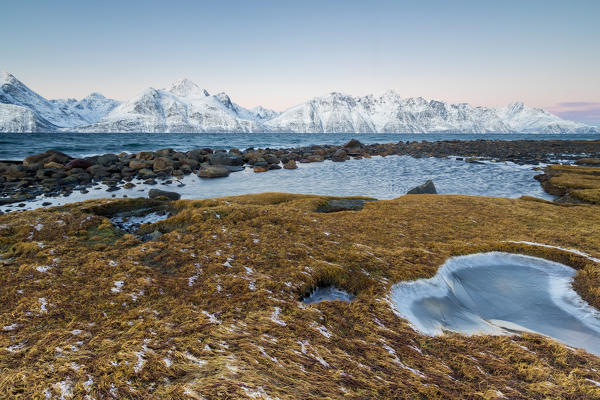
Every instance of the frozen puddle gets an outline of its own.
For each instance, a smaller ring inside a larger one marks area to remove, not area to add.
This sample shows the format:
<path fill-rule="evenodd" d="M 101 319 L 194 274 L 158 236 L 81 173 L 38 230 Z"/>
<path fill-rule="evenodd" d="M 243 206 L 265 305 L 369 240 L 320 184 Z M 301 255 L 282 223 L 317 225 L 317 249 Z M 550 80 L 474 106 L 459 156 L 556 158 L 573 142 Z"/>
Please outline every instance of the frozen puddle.
<path fill-rule="evenodd" d="M 132 233 L 136 232 L 139 227 L 144 224 L 149 224 L 157 222 L 165 219 L 172 215 L 166 211 L 156 211 L 143 215 L 136 216 L 132 215 L 129 216 L 125 215 L 121 215 L 113 217 L 110 220 L 116 227 L 122 230 L 127 232 Z"/>
<path fill-rule="evenodd" d="M 497 252 L 491 252 L 451 258 L 441 267 L 433 278 L 399 283 L 392 287 L 391 299 L 395 309 L 402 317 L 408 319 L 416 330 L 428 335 L 440 335 L 447 331 L 469 334 L 511 334 L 523 332 L 533 332 L 546 335 L 573 347 L 583 348 L 589 352 L 600 356 L 600 313 L 584 301 L 572 288 L 571 281 L 577 271 L 562 264 L 533 257 Z"/>
<path fill-rule="evenodd" d="M 325 301 L 333 301 L 338 300 L 348 302 L 352 301 L 354 298 L 354 296 L 345 291 L 332 286 L 328 286 L 326 287 L 318 287 L 311 292 L 308 296 L 303 299 L 303 303 L 311 304 L 320 302 Z"/>

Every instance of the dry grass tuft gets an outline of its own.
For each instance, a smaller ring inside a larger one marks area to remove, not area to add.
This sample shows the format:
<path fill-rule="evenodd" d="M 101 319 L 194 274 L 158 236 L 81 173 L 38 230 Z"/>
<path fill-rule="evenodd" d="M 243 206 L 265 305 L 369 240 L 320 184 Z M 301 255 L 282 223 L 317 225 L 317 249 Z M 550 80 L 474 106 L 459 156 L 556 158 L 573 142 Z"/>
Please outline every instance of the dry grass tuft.
<path fill-rule="evenodd" d="M 164 206 L 143 200 L 98 200 L 56 208 L 0 215 L 0 398 L 85 398 L 164 398 L 185 399 L 216 398 L 345 398 L 486 399 L 600 398 L 600 358 L 538 336 L 506 337 L 449 335 L 442 337 L 421 336 L 392 312 L 386 297 L 393 282 L 431 277 L 448 257 L 494 249 L 538 256 L 562 262 L 579 270 L 573 285 L 583 298 L 600 309 L 600 266 L 585 257 L 558 249 L 507 242 L 527 241 L 578 249 L 600 258 L 600 208 L 588 205 L 562 206 L 540 201 L 443 195 L 405 196 L 395 200 L 367 202 L 362 211 L 315 213 L 326 197 L 272 193 L 196 201 L 180 201 L 167 204 L 174 216 L 140 230 L 164 232 L 158 239 L 146 242 L 117 230 L 106 217 L 123 211 Z M 334 284 L 357 295 L 353 303 L 327 302 L 309 306 L 297 301 L 303 293 L 320 284 Z"/>

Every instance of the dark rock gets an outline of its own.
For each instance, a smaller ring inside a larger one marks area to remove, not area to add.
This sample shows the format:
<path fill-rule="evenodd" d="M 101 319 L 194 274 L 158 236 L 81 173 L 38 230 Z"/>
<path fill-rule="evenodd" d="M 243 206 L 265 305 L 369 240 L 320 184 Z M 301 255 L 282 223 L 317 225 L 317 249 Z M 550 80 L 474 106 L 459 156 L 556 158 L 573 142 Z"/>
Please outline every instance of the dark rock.
<path fill-rule="evenodd" d="M 202 178 L 214 178 L 225 177 L 229 176 L 230 172 L 227 168 L 220 166 L 205 166 L 200 169 L 198 173 L 198 176 Z"/>
<path fill-rule="evenodd" d="M 152 162 L 145 160 L 141 160 L 135 159 L 130 161 L 128 165 L 131 169 L 135 170 L 139 170 L 144 168 L 148 168 L 152 166 L 153 164 Z"/>
<path fill-rule="evenodd" d="M 26 196 L 16 196 L 18 197 L 0 198 L 0 205 L 4 205 L 18 202 L 27 200 Z"/>
<path fill-rule="evenodd" d="M 182 167 L 185 166 L 187 166 L 193 169 L 197 168 L 199 165 L 199 161 L 196 160 L 191 158 L 185 158 L 181 160 Z"/>
<path fill-rule="evenodd" d="M 219 153 L 212 154 L 209 158 L 210 165 L 216 165 L 220 166 L 224 165 L 235 166 L 240 166 L 244 164 L 244 161 L 242 157 L 238 155 L 219 152 Z"/>
<path fill-rule="evenodd" d="M 53 203 L 49 202 L 43 202 L 41 205 L 45 207 L 48 206 L 49 206 Z"/>
<path fill-rule="evenodd" d="M 85 171 L 95 178 L 101 178 L 106 177 L 110 175 L 109 171 L 104 167 L 101 165 L 96 165 L 98 164 L 90 166 L 87 170 Z"/>
<path fill-rule="evenodd" d="M 352 139 L 346 143 L 343 147 L 348 153 L 352 154 L 356 154 L 360 153 L 363 147 L 363 144 L 359 141 L 355 139 Z"/>
<path fill-rule="evenodd" d="M 143 183 L 143 184 L 150 185 L 156 185 L 157 183 L 155 179 L 151 178 L 144 180 Z"/>
<path fill-rule="evenodd" d="M 138 176 L 142 179 L 147 179 L 156 177 L 156 173 L 153 171 L 147 168 L 144 168 L 138 171 Z"/>
<path fill-rule="evenodd" d="M 293 160 L 288 160 L 283 166 L 284 169 L 296 169 L 298 168 L 296 162 Z"/>
<path fill-rule="evenodd" d="M 71 160 L 69 156 L 63 153 L 53 150 L 48 150 L 46 152 L 26 157 L 23 161 L 23 164 L 26 168 L 35 164 L 42 165 L 49 162 L 56 162 L 63 165 Z"/>
<path fill-rule="evenodd" d="M 87 159 L 85 159 L 77 158 L 72 160 L 65 165 L 65 169 L 67 170 L 71 170 L 73 168 L 77 168 L 86 169 L 91 166 L 93 165 L 91 161 Z"/>
<path fill-rule="evenodd" d="M 279 164 L 280 162 L 279 158 L 278 158 L 273 154 L 265 154 L 263 157 L 265 161 L 269 164 Z"/>
<path fill-rule="evenodd" d="M 252 165 L 255 167 L 265 167 L 269 164 L 268 163 L 263 157 L 257 157 L 252 161 Z"/>
<path fill-rule="evenodd" d="M 332 161 L 337 162 L 342 162 L 349 158 L 346 151 L 342 149 L 338 149 L 332 156 Z"/>
<path fill-rule="evenodd" d="M 166 191 L 158 189 L 151 189 L 149 192 L 148 196 L 151 200 L 152 199 L 159 197 L 165 197 L 169 199 L 170 200 L 179 200 L 181 196 L 179 193 L 175 192 Z"/>
<path fill-rule="evenodd" d="M 120 190 L 120 187 L 116 186 L 110 186 L 105 190 L 108 192 L 112 192 Z"/>
<path fill-rule="evenodd" d="M 118 156 L 115 154 L 103 154 L 105 155 L 97 156 L 95 159 L 95 163 L 107 167 L 120 161 Z"/>
<path fill-rule="evenodd" d="M 437 194 L 437 191 L 435 186 L 432 180 L 428 180 L 427 182 L 412 189 L 407 192 L 407 194 Z"/>
<path fill-rule="evenodd" d="M 162 149 L 155 151 L 155 155 L 158 157 L 170 157 L 176 151 L 171 148 L 166 148 Z"/>
<path fill-rule="evenodd" d="M 309 155 L 306 159 L 307 161 L 311 163 L 314 162 L 322 162 L 325 160 L 323 156 L 319 155 Z"/>
<path fill-rule="evenodd" d="M 155 172 L 169 170 L 169 169 L 173 169 L 174 165 L 173 161 L 165 157 L 157 157 L 154 161 L 153 165 L 153 169 Z"/>
<path fill-rule="evenodd" d="M 208 154 L 206 151 L 198 149 L 194 149 L 196 150 L 191 150 L 186 153 L 187 158 L 200 162 L 206 161 L 206 155 Z"/>
<path fill-rule="evenodd" d="M 27 169 L 24 165 L 20 165 L 17 164 L 9 166 L 6 170 L 5 174 L 7 177 L 14 178 L 25 178 L 27 175 Z"/>
<path fill-rule="evenodd" d="M 136 154 L 136 159 L 141 160 L 152 160 L 154 157 L 154 153 L 152 152 L 140 152 Z"/>
<path fill-rule="evenodd" d="M 129 182 L 127 183 L 123 186 L 123 188 L 128 189 L 130 189 L 136 186 L 134 183 Z"/>
<path fill-rule="evenodd" d="M 319 212 L 326 213 L 344 211 L 358 211 L 362 210 L 364 206 L 367 201 L 372 201 L 374 200 L 358 199 L 329 199 L 327 203 L 318 207 L 316 211 Z"/>

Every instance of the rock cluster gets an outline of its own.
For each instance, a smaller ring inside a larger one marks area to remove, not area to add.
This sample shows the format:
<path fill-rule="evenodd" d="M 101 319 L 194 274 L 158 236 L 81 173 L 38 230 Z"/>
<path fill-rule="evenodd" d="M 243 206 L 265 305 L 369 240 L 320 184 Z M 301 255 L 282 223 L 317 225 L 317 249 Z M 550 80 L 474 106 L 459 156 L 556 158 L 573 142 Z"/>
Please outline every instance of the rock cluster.
<path fill-rule="evenodd" d="M 296 169 L 299 163 L 310 163 L 326 161 L 343 162 L 351 158 L 360 159 L 374 156 L 405 155 L 416 157 L 437 157 L 460 156 L 459 160 L 474 163 L 480 162 L 482 157 L 487 160 L 510 161 L 522 164 L 532 164 L 547 163 L 557 159 L 579 159 L 583 153 L 589 158 L 600 158 L 600 141 L 555 141 L 531 140 L 507 141 L 494 140 L 419 142 L 403 142 L 380 144 L 363 144 L 357 140 L 353 139 L 341 146 L 331 145 L 320 145 L 283 149 L 246 149 L 214 150 L 209 148 L 195 149 L 185 152 L 179 152 L 169 148 L 136 153 L 106 154 L 83 158 L 74 158 L 54 150 L 26 157 L 22 162 L 14 161 L 0 162 L 0 204 L 23 202 L 41 195 L 50 196 L 67 195 L 75 190 L 85 191 L 91 186 L 100 182 L 106 184 L 109 192 L 136 186 L 131 182 L 136 178 L 151 186 L 159 180 L 179 179 L 192 173 L 206 179 L 226 177 L 231 173 L 241 171 L 247 166 L 259 173 L 283 168 Z"/>

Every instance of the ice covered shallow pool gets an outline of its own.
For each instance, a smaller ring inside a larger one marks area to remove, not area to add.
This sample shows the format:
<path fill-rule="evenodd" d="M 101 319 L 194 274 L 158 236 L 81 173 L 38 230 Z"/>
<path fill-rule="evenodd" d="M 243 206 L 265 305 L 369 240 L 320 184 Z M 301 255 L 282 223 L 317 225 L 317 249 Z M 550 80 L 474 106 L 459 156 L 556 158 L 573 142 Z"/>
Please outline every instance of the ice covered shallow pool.
<path fill-rule="evenodd" d="M 417 331 L 431 335 L 440 335 L 448 331 L 470 334 L 510 334 L 524 332 L 536 332 L 553 338 L 573 347 L 583 348 L 593 354 L 600 355 L 600 313 L 588 304 L 573 290 L 571 283 L 576 271 L 565 265 L 534 257 L 497 252 L 491 252 L 451 258 L 440 268 L 434 277 L 410 282 L 402 282 L 392 286 L 391 299 L 396 312 L 408 320 Z"/>
<path fill-rule="evenodd" d="M 392 199 L 403 195 L 412 188 L 430 179 L 434 181 L 439 193 L 505 197 L 519 197 L 523 195 L 552 199 L 532 177 L 540 173 L 531 166 L 523 166 L 512 163 L 485 163 L 479 164 L 469 163 L 451 158 L 415 158 L 408 156 L 389 156 L 358 160 L 352 159 L 342 163 L 328 161 L 320 163 L 300 164 L 297 170 L 277 170 L 264 173 L 255 173 L 249 168 L 241 172 L 232 173 L 228 178 L 202 179 L 192 175 L 183 178 L 184 187 L 178 187 L 177 183 L 166 185 L 159 184 L 155 187 L 180 193 L 183 199 L 197 199 L 265 192 L 282 192 L 342 196 L 367 196 L 379 199 Z M 36 201 L 28 202 L 25 208 L 19 208 L 15 205 L 0 207 L 4 211 L 40 207 L 43 202 L 50 202 L 56 205 L 96 198 L 119 197 L 126 195 L 130 197 L 147 196 L 149 186 L 140 185 L 140 181 L 134 181 L 137 186 L 131 189 L 122 189 L 113 193 L 105 192 L 106 186 L 98 186 L 98 190 L 91 189 L 86 195 L 75 191 L 70 196 L 49 198 L 39 197 Z"/>

